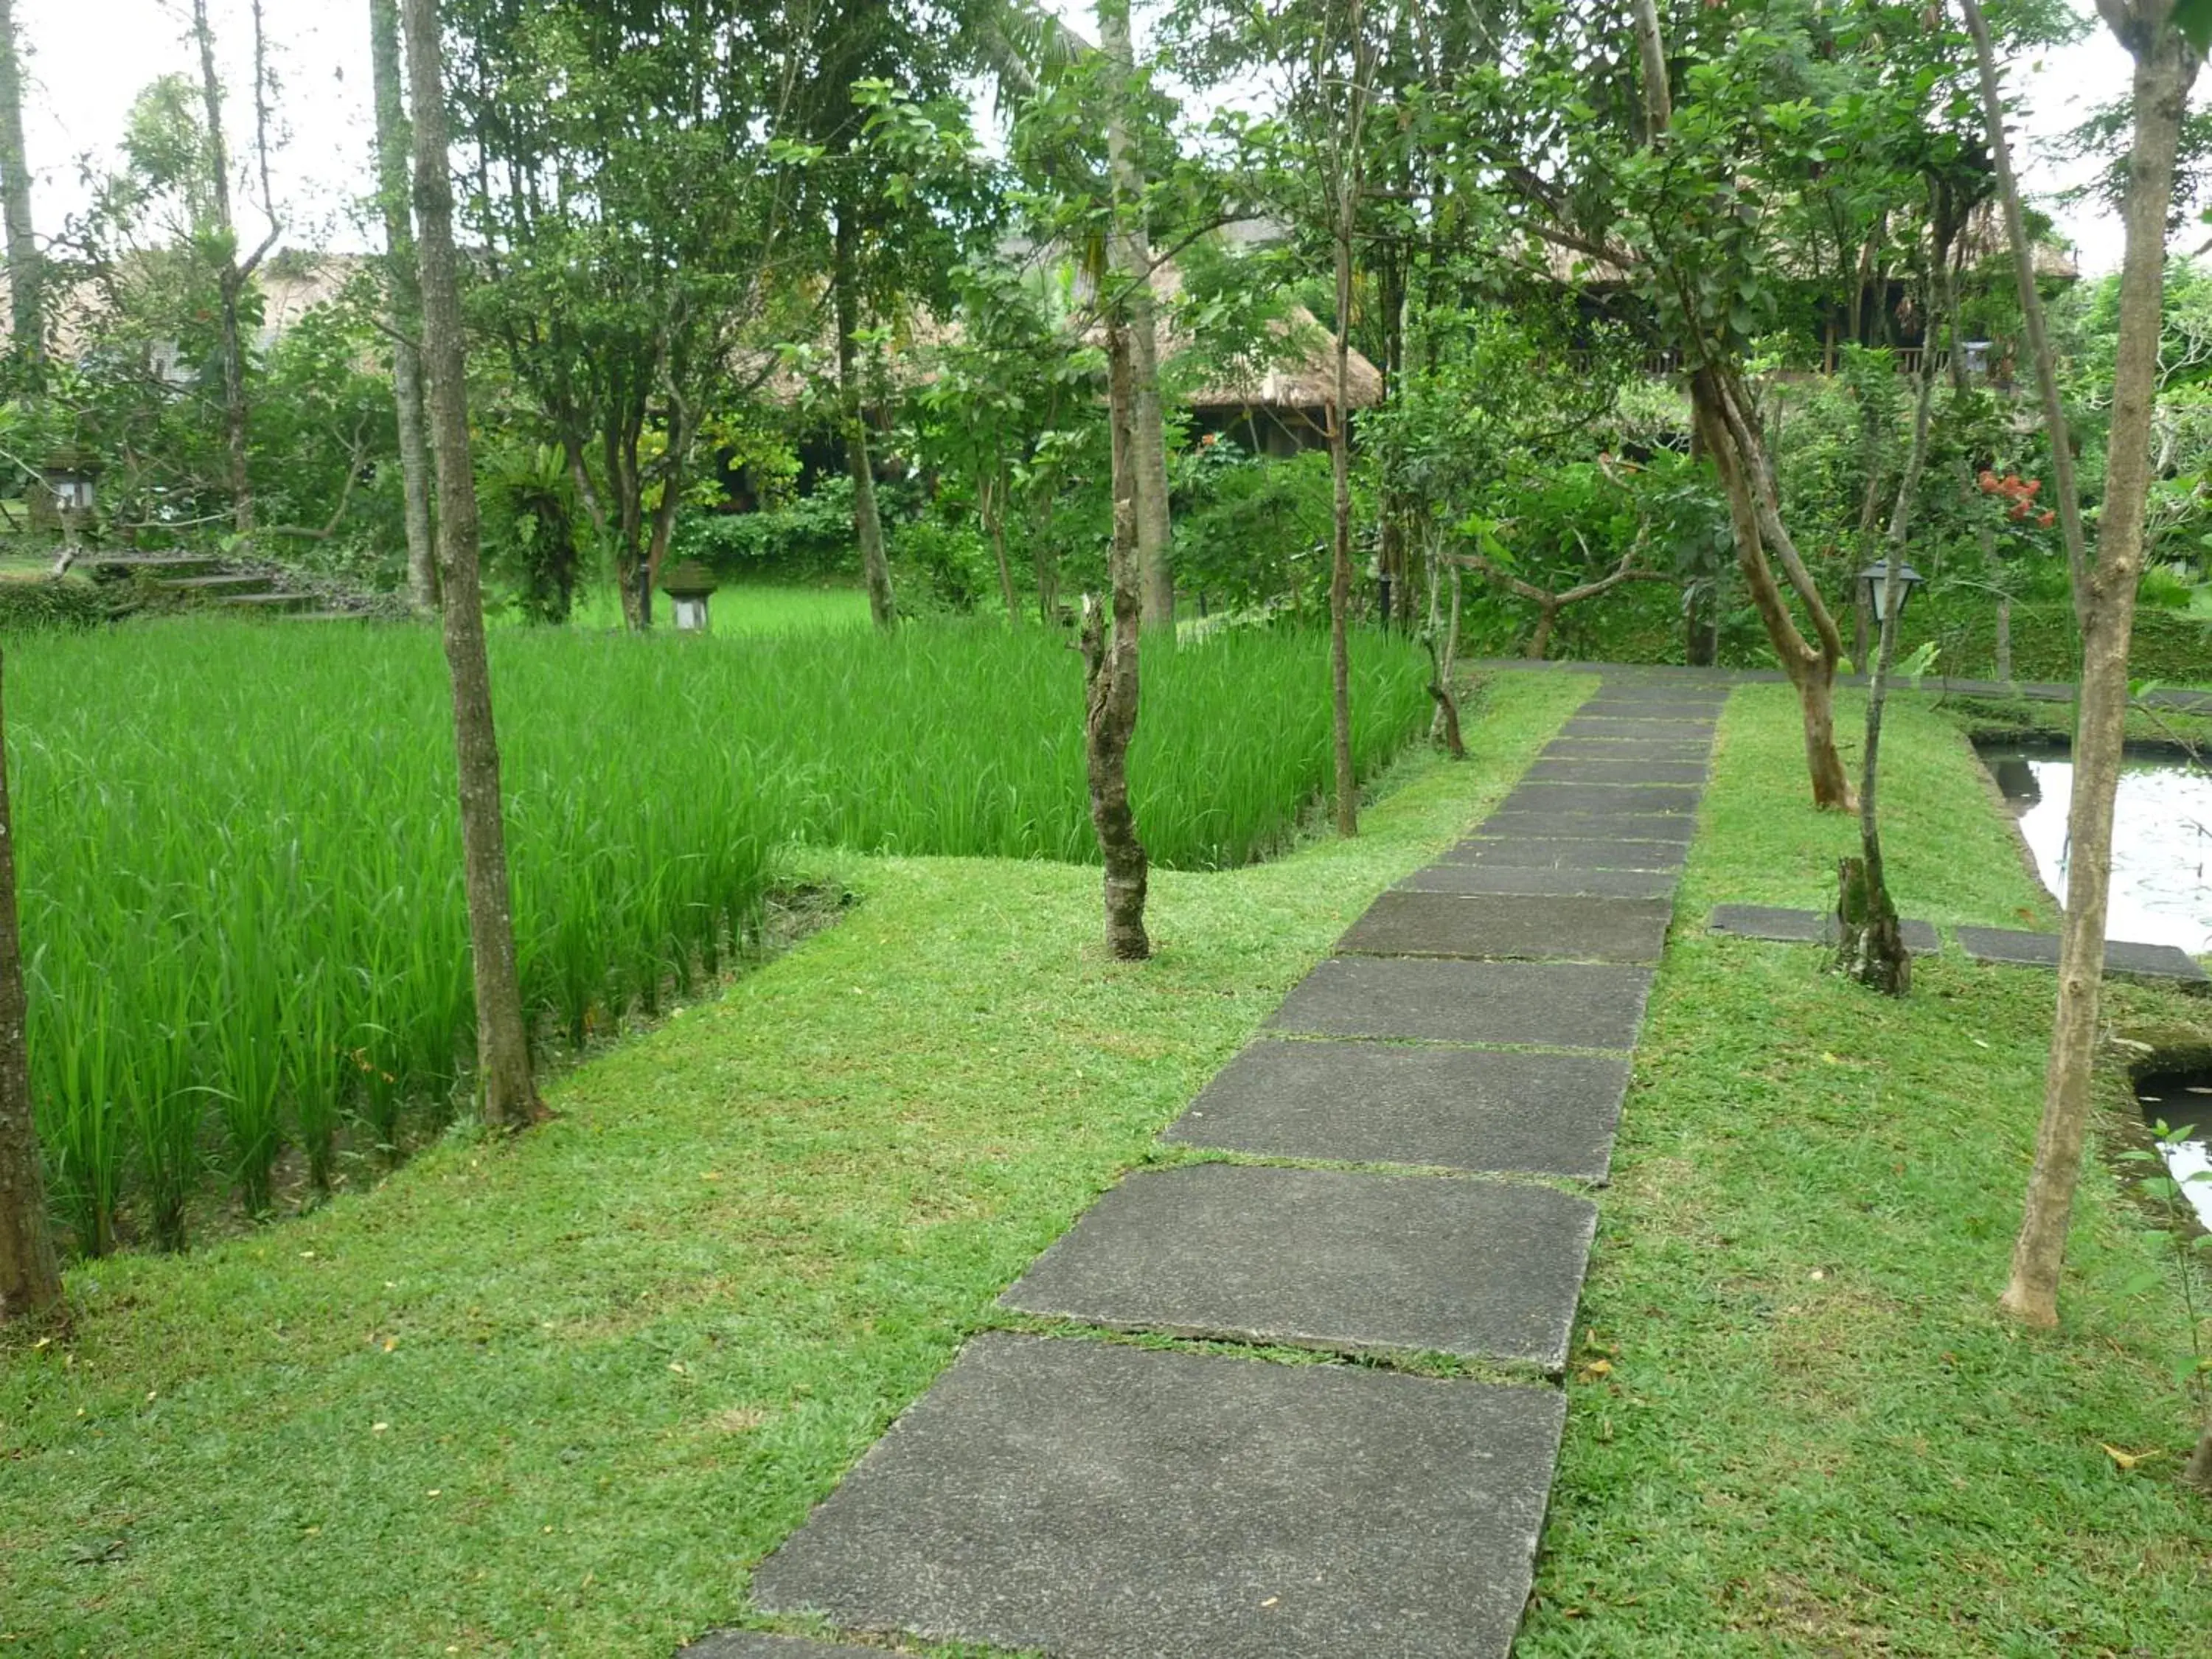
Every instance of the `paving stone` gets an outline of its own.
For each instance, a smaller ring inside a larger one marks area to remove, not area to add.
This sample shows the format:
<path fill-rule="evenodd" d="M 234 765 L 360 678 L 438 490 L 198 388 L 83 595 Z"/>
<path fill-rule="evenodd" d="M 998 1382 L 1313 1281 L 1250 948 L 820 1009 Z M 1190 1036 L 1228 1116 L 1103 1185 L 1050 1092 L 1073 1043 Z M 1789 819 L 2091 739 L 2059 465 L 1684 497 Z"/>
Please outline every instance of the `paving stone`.
<path fill-rule="evenodd" d="M 1476 836 L 1486 838 L 1636 840 L 1671 842 L 1686 846 L 1694 837 L 1697 819 L 1689 813 L 1665 814 L 1628 812 L 1573 812 L 1500 807 L 1475 829 Z"/>
<path fill-rule="evenodd" d="M 884 1659 L 885 1650 L 826 1644 L 805 1638 L 760 1632 L 732 1631 L 714 1632 L 678 1650 L 676 1659 Z"/>
<path fill-rule="evenodd" d="M 1704 761 L 1665 761 L 1640 757 L 1597 760 L 1579 757 L 1540 757 L 1522 776 L 1524 783 L 1620 785 L 1625 786 L 1703 785 L 1708 770 Z"/>
<path fill-rule="evenodd" d="M 1632 1048 L 1651 978 L 1649 968 L 1601 963 L 1505 963 L 1349 957 L 1324 960 L 1291 992 L 1269 1023 L 1274 1030 L 1301 1034 L 1497 1045 L 1626 1050 Z"/>
<path fill-rule="evenodd" d="M 1555 867 L 1517 867 L 1505 864 L 1446 862 L 1427 866 L 1395 885 L 1397 890 L 1467 895 L 1528 895 L 1601 896 L 1651 899 L 1670 897 L 1678 882 L 1677 871 L 1565 869 Z"/>
<path fill-rule="evenodd" d="M 1574 712 L 1577 718 L 1615 719 L 1638 720 L 1684 720 L 1707 721 L 1717 718 L 1724 706 L 1724 699 L 1650 699 L 1602 697 L 1584 703 Z"/>
<path fill-rule="evenodd" d="M 1474 837 L 1458 843 L 1439 856 L 1442 864 L 1528 869 L 1654 871 L 1679 871 L 1686 855 L 1686 843 L 1632 840 L 1622 837 L 1543 837 L 1528 836 L 1496 838 Z"/>
<path fill-rule="evenodd" d="M 1541 760 L 1601 760 L 1631 764 L 1654 763 L 1687 763 L 1706 768 L 1711 751 L 1711 744 L 1700 740 L 1641 741 L 1634 739 L 1559 737 L 1552 740 L 1539 754 Z"/>
<path fill-rule="evenodd" d="M 1546 781 L 1524 781 L 1499 802 L 1498 811 L 1593 813 L 1695 813 L 1703 791 L 1696 785 Z"/>
<path fill-rule="evenodd" d="M 1766 941 L 1832 945 L 1838 939 L 1838 925 L 1833 913 L 1751 905 L 1716 906 L 1709 920 L 1710 931 Z M 1900 918 L 1900 930 L 1906 949 L 1915 956 L 1936 954 L 1941 949 L 1940 939 L 1933 925 L 1924 921 Z"/>
<path fill-rule="evenodd" d="M 1663 949 L 1673 905 L 1667 900 L 1493 895 L 1472 896 L 1394 890 L 1382 894 L 1338 943 L 1340 952 L 1383 956 L 1534 959 L 1638 963 L 1656 961 Z"/>
<path fill-rule="evenodd" d="M 756 1601 L 775 1612 L 817 1607 L 844 1626 L 1043 1650 L 1066 1659 L 1174 1656 L 1242 1659 L 1389 1654 L 1395 1659 L 1505 1659 L 1525 1602 L 1564 1413 L 1562 1393 L 1349 1367 L 1284 1366 L 1249 1359 L 992 1333 L 981 1336 L 752 1579 Z"/>
<path fill-rule="evenodd" d="M 1962 926 L 1953 928 L 1954 937 L 1970 957 L 1988 963 L 2057 968 L 2060 940 L 2054 935 Z M 2205 970 L 2187 953 L 2174 946 L 2108 940 L 2106 948 L 2106 969 L 2115 973 L 2195 982 L 2207 981 Z"/>
<path fill-rule="evenodd" d="M 1213 1079 L 1162 1138 L 1173 1143 L 1283 1158 L 1540 1174 L 1593 1181 L 1604 1180 L 1630 1070 L 1625 1060 L 1595 1054 L 1529 1054 L 1346 1041 L 1262 1039 L 1248 1047 Z"/>
<path fill-rule="evenodd" d="M 1363 1353 L 1432 1352 L 1562 1373 L 1597 1212 L 1589 1200 L 1537 1184 L 1214 1164 L 1133 1174 L 1105 1194 L 999 1299 L 1012 1310 L 1125 1329 Z"/>
<path fill-rule="evenodd" d="M 1557 735 L 1565 738 L 1632 739 L 1672 742 L 1710 739 L 1715 730 L 1714 720 L 1684 717 L 1664 720 L 1575 714 L 1562 725 Z"/>

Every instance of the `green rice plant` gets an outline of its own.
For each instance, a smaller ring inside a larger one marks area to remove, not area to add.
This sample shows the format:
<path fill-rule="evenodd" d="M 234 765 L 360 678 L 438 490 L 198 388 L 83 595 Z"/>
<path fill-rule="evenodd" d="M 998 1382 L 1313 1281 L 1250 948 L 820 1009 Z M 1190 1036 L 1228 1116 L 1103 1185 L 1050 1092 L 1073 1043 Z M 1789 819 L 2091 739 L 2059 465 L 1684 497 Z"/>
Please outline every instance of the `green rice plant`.
<path fill-rule="evenodd" d="M 249 1215 L 270 1209 L 284 1142 L 300 1148 L 312 1188 L 327 1190 L 344 1146 L 389 1161 L 457 1109 L 474 1059 L 472 995 L 445 676 L 434 635 L 414 627 L 278 628 L 192 617 L 19 644 L 9 735 L 16 792 L 34 1091 L 62 1213 L 87 1253 L 134 1236 L 175 1248 L 210 1170 L 220 1169 Z M 836 845 L 865 852 L 1096 861 L 1083 764 L 1081 663 L 1057 631 L 949 623 L 900 630 L 637 637 L 579 629 L 501 629 L 493 639 L 520 969 L 542 1034 L 574 1045 L 692 990 L 753 929 L 788 844 Z M 1149 655 L 1131 781 L 1141 834 L 1161 866 L 1209 869 L 1247 863 L 1285 844 L 1331 780 L 1326 641 L 1313 635 L 1240 632 Z M 1425 662 L 1407 643 L 1376 635 L 1357 641 L 1355 750 L 1364 775 L 1385 763 L 1425 720 Z"/>

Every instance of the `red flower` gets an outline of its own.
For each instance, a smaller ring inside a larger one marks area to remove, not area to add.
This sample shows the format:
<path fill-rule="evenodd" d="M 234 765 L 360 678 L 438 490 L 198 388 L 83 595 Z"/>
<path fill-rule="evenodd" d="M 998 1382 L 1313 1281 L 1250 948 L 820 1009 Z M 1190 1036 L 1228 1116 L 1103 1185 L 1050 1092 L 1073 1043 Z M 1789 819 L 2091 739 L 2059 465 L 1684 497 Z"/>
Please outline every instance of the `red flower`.
<path fill-rule="evenodd" d="M 2000 487 L 1998 479 L 1992 471 L 1985 469 L 1980 472 L 1978 479 L 1979 486 L 1984 494 L 1995 494 Z"/>
<path fill-rule="evenodd" d="M 2040 527 L 2048 528 L 2055 522 L 2055 511 L 2046 509 L 2039 515 L 2037 522 Z"/>

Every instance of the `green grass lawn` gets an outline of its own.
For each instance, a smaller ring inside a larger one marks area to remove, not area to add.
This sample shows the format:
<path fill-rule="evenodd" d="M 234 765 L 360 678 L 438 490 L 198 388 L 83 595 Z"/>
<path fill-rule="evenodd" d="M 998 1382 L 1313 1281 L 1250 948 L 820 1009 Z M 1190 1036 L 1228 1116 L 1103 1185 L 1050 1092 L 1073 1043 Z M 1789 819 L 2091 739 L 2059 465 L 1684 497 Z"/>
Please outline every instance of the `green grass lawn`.
<path fill-rule="evenodd" d="M 124 1257 L 74 1269 L 70 1333 L 0 1367 L 0 1653 L 659 1656 L 708 1627 L 744 1617 L 746 1573 L 947 1362 L 1017 1273 L 1133 1160 L 1373 896 L 1483 812 L 1589 686 L 1580 676 L 1503 680 L 1470 720 L 1471 765 L 1409 759 L 1354 842 L 1319 842 L 1277 862 L 1218 874 L 1155 874 L 1156 962 L 1116 966 L 1099 949 L 1099 876 L 1079 866 L 993 860 L 833 859 L 822 870 L 860 895 L 848 918 L 729 990 L 576 1071 L 550 1092 L 558 1119 L 512 1149 L 448 1141 L 366 1194 L 182 1259 Z"/>
<path fill-rule="evenodd" d="M 1973 966 L 1955 952 L 1917 963 L 1912 997 L 1890 1002 L 1825 973 L 1820 951 L 1707 937 L 1698 924 L 1721 901 L 1826 906 L 1856 824 L 1809 811 L 1790 693 L 1763 686 L 1735 694 L 1638 1064 L 1583 1310 L 1586 1351 L 1612 1369 L 1572 1381 L 1566 1449 L 1522 1655 L 2197 1655 L 2212 1652 L 2212 1504 L 2173 1483 L 2194 1435 L 2170 1373 L 2186 1341 L 2172 1287 L 2134 1288 L 2150 1259 L 2108 1166 L 2093 1158 L 2076 1218 L 2059 1333 L 2025 1334 L 1996 1314 L 2033 1145 L 2055 984 L 2048 973 Z M 2025 927 L 2053 921 L 1960 733 L 1922 703 L 1904 699 L 1885 738 L 1886 848 L 1905 914 Z M 2108 1000 L 2115 1021 L 2203 1018 L 2204 1004 L 2172 994 L 2117 987 Z M 2123 1133 L 2127 1095 L 2113 1079 L 2106 1129 Z M 2124 1472 L 2102 1447 L 2156 1455 Z M 1856 698 L 1839 709 L 1839 729 L 1858 730 Z"/>

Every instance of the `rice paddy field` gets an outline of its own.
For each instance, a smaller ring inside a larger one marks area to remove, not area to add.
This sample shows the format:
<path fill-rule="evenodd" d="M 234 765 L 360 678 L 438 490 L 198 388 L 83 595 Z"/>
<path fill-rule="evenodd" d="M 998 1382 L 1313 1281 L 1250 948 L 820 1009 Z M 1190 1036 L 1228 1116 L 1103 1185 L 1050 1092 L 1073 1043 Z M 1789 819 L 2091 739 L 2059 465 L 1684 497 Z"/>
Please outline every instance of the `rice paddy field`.
<path fill-rule="evenodd" d="M 8 743 L 15 793 L 33 1091 L 60 1215 L 82 1255 L 140 1241 L 180 1246 L 195 1209 L 227 1193 L 253 1214 L 269 1209 L 281 1158 L 303 1166 L 310 1189 L 328 1184 L 337 1154 L 386 1158 L 453 1116 L 466 1093 L 473 1019 L 444 668 L 434 634 L 420 628 L 277 627 L 196 619 L 18 641 L 8 649 Z M 522 981 L 544 1038 L 572 1045 L 690 989 L 747 941 L 793 848 L 1092 861 L 1082 750 L 1080 660 L 1057 634 L 951 625 L 908 628 L 894 639 L 788 632 L 702 639 L 508 629 L 493 638 Z M 1325 639 L 1249 633 L 1148 658 L 1132 781 L 1141 832 L 1161 866 L 1201 871 L 1248 864 L 1286 843 L 1329 778 Z M 1357 648 L 1357 747 L 1364 776 L 1383 766 L 1425 723 L 1426 663 L 1410 645 L 1376 636 Z"/>

